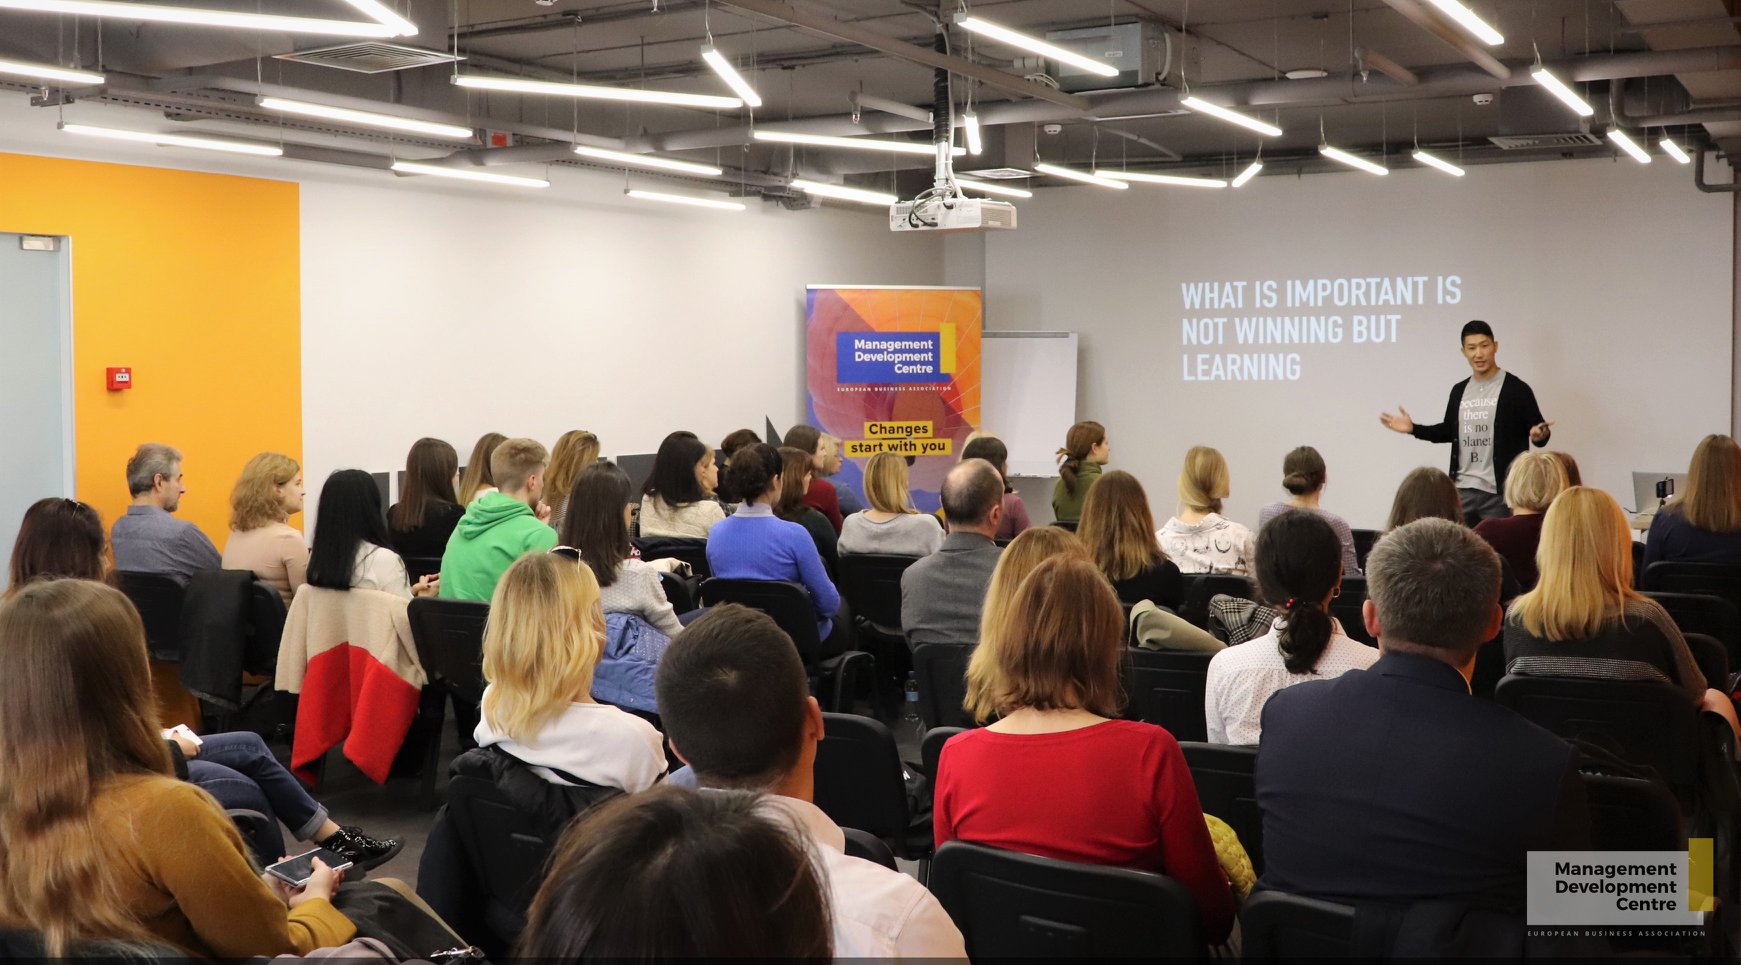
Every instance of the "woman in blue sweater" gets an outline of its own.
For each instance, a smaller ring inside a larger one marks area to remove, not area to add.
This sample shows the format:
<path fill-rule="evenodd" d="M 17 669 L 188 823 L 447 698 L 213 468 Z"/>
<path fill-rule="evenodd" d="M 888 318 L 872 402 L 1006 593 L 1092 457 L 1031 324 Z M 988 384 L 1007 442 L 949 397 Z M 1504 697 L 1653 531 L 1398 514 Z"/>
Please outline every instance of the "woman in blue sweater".
<path fill-rule="evenodd" d="M 814 541 L 803 525 L 778 518 L 773 511 L 781 492 L 782 457 L 773 446 L 758 442 L 737 450 L 728 466 L 726 484 L 730 492 L 743 495 L 744 501 L 734 514 L 713 525 L 707 541 L 707 560 L 713 576 L 718 578 L 798 582 L 807 588 L 816 612 L 824 656 L 844 651 L 847 634 L 843 625 L 837 629 L 835 616 L 841 605 L 841 596 L 830 578 Z"/>

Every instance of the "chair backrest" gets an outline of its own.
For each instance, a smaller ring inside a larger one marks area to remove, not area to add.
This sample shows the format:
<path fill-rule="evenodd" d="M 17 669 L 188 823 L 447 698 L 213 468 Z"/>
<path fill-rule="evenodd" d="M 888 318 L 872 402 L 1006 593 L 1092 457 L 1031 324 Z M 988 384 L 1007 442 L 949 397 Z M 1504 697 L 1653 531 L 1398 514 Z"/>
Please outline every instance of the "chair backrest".
<path fill-rule="evenodd" d="M 1382 534 L 1381 530 L 1353 529 L 1351 531 L 1354 543 L 1357 564 L 1364 570 L 1367 559 L 1373 547 Z"/>
<path fill-rule="evenodd" d="M 1330 614 L 1340 622 L 1345 636 L 1369 646 L 1376 646 L 1377 642 L 1367 631 L 1364 624 L 1363 605 L 1367 597 L 1367 584 L 1364 577 L 1343 576 L 1339 595 L 1331 600 Z"/>
<path fill-rule="evenodd" d="M 1125 689 L 1128 700 L 1124 718 L 1144 721 L 1162 726 L 1179 741 L 1205 741 L 1207 737 L 1205 714 L 1206 675 L 1213 652 L 1160 651 L 1126 648 L 1124 667 Z"/>
<path fill-rule="evenodd" d="M 181 659 L 182 646 L 180 640 L 184 587 L 168 575 L 118 570 L 114 574 L 115 585 L 136 607 L 143 623 L 150 653 L 156 659 L 175 662 Z"/>
<path fill-rule="evenodd" d="M 1233 828 L 1251 861 L 1254 871 L 1261 876 L 1263 870 L 1262 816 L 1255 797 L 1254 774 L 1257 751 L 1255 746 L 1223 745 L 1189 741 L 1180 745 L 1194 780 L 1203 811 L 1220 819 Z"/>
<path fill-rule="evenodd" d="M 1698 710 L 1683 689 L 1663 681 L 1622 681 L 1582 678 L 1506 676 L 1497 683 L 1495 700 L 1563 738 L 1587 740 L 1615 752 L 1630 763 L 1653 767 L 1686 808 L 1693 802 L 1698 781 L 1700 741 L 1704 738 L 1698 725 Z"/>
<path fill-rule="evenodd" d="M 1581 776 L 1584 783 L 1591 821 L 1591 848 L 1600 851 L 1678 851 L 1686 848 L 1686 835 L 1678 801 L 1662 784 L 1644 778 L 1583 772 Z"/>
<path fill-rule="evenodd" d="M 879 627 L 897 629 L 901 627 L 901 576 L 919 557 L 883 554 L 843 554 L 839 557 L 840 588 L 853 613 Z"/>
<path fill-rule="evenodd" d="M 922 644 L 912 653 L 912 661 L 919 698 L 919 715 L 927 728 L 944 726 L 971 727 L 976 723 L 962 706 L 965 696 L 965 674 L 973 649 L 971 645 L 949 644 Z"/>
<path fill-rule="evenodd" d="M 1353 949 L 1355 911 L 1353 907 L 1269 890 L 1255 892 L 1241 908 L 1240 921 L 1244 959 L 1351 958 Z"/>
<path fill-rule="evenodd" d="M 407 556 L 402 557 L 410 582 L 415 583 L 425 576 L 440 573 L 442 558 L 438 556 Z"/>
<path fill-rule="evenodd" d="M 703 538 L 657 536 L 653 537 L 639 537 L 631 541 L 640 552 L 640 558 L 644 560 L 675 558 L 689 564 L 694 575 L 705 578 L 711 575 L 706 553 L 707 540 Z"/>
<path fill-rule="evenodd" d="M 1050 525 L 1073 533 L 1078 532 L 1079 520 L 1054 520 Z"/>
<path fill-rule="evenodd" d="M 903 766 L 893 734 L 881 723 L 871 718 L 824 712 L 825 735 L 817 749 L 814 768 L 814 804 L 840 826 L 860 829 L 885 841 L 904 837 L 910 818 Z"/>
<path fill-rule="evenodd" d="M 410 601 L 407 613 L 420 663 L 431 678 L 441 677 L 450 691 L 474 703 L 480 702 L 485 684 L 482 668 L 484 630 L 489 614 L 489 604 L 481 602 L 422 597 Z"/>
<path fill-rule="evenodd" d="M 695 595 L 690 584 L 681 577 L 671 572 L 660 571 L 659 576 L 661 588 L 667 600 L 678 614 L 690 612 L 696 608 Z"/>
<path fill-rule="evenodd" d="M 889 845 L 870 833 L 854 828 L 842 828 L 845 838 L 845 853 L 849 856 L 864 859 L 884 866 L 892 870 L 898 870 L 895 856 Z"/>
<path fill-rule="evenodd" d="M 524 925 L 530 904 L 542 879 L 546 862 L 562 829 L 549 829 L 536 817 L 520 809 L 490 780 L 457 772 L 450 777 L 445 792 L 447 816 L 474 872 L 486 906 L 482 917 L 505 946 L 512 947 Z"/>
<path fill-rule="evenodd" d="M 1706 679 L 1708 686 L 1720 690 L 1725 690 L 1729 676 L 1733 670 L 1728 661 L 1727 650 L 1718 638 L 1702 633 L 1683 633 L 1691 653 Z"/>
<path fill-rule="evenodd" d="M 941 752 L 948 740 L 958 734 L 965 732 L 972 728 L 956 726 L 939 726 L 928 729 L 921 741 L 921 769 L 934 787 L 936 783 Z"/>
<path fill-rule="evenodd" d="M 1201 573 L 1183 575 L 1183 601 L 1178 611 L 1179 615 L 1195 626 L 1206 628 L 1208 624 L 1208 602 L 1215 594 L 1223 594 L 1244 599 L 1257 599 L 1256 588 L 1248 578 L 1232 574 L 1218 573 Z"/>
<path fill-rule="evenodd" d="M 1677 592 L 1662 590 L 1647 590 L 1644 594 L 1662 605 L 1683 633 L 1702 633 L 1718 639 L 1725 647 L 1728 666 L 1741 666 L 1741 610 L 1736 603 L 1722 596 L 1708 593 Z"/>
<path fill-rule="evenodd" d="M 791 637 L 806 666 L 814 666 L 820 654 L 821 644 L 818 632 L 816 612 L 807 588 L 796 582 L 709 578 L 700 585 L 701 600 L 704 606 L 735 603 L 765 612 Z"/>
<path fill-rule="evenodd" d="M 251 585 L 248 603 L 248 636 L 244 647 L 243 668 L 247 672 L 269 675 L 275 671 L 278 651 L 287 617 L 287 609 L 282 597 L 272 585 L 256 579 Z"/>
<path fill-rule="evenodd" d="M 962 841 L 949 841 L 934 854 L 928 885 L 963 934 L 970 959 L 1038 956 L 1052 958 L 1120 957 L 1202 957 L 1206 950 L 1201 939 L 1195 902 L 1185 886 L 1164 875 L 1115 867 L 1082 864 L 1000 850 Z"/>
<path fill-rule="evenodd" d="M 1741 564 L 1670 561 L 1658 561 L 1646 567 L 1640 578 L 1640 586 L 1642 590 L 1716 595 L 1741 607 Z"/>

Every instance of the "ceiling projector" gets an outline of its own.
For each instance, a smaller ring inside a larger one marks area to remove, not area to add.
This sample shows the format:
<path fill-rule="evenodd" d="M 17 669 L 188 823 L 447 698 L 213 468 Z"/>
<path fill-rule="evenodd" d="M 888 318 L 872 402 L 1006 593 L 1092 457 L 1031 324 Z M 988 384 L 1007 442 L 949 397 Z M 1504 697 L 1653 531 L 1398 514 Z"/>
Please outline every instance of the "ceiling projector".
<path fill-rule="evenodd" d="M 889 212 L 891 230 L 896 232 L 917 231 L 962 232 L 1017 228 L 1016 207 L 1010 203 L 962 196 L 942 197 L 934 195 L 891 205 Z"/>

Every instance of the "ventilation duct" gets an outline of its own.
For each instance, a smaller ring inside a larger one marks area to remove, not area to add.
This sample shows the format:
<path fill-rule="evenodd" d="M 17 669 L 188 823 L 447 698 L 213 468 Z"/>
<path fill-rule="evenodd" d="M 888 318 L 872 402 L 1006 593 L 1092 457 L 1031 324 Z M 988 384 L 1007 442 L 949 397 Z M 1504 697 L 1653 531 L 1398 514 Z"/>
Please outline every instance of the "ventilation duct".
<path fill-rule="evenodd" d="M 1107 63 L 1120 71 L 1117 77 L 1107 78 L 1064 63 L 1044 61 L 1045 71 L 1063 91 L 1071 93 L 1134 88 L 1165 82 L 1173 67 L 1175 50 L 1180 39 L 1157 24 L 1134 22 L 1129 24 L 1106 25 L 1048 32 L 1043 36 L 1047 41 L 1074 53 Z"/>

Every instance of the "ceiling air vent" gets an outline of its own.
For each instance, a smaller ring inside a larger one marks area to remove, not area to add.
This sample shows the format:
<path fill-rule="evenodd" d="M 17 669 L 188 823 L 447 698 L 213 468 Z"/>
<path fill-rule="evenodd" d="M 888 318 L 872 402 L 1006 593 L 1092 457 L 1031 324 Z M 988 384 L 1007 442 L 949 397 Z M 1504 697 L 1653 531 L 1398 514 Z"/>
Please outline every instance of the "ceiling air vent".
<path fill-rule="evenodd" d="M 371 74 L 453 63 L 465 59 L 443 51 L 370 41 L 364 41 L 278 55 L 276 58 Z"/>
<path fill-rule="evenodd" d="M 1007 180 L 1027 178 L 1033 177 L 1033 172 L 1012 167 L 999 167 L 960 172 L 972 177 L 976 177 L 990 180 Z"/>
<path fill-rule="evenodd" d="M 1594 135 L 1586 132 L 1496 136 L 1488 138 L 1492 143 L 1503 150 L 1526 150 L 1559 149 L 1602 145 L 1602 140 Z"/>

